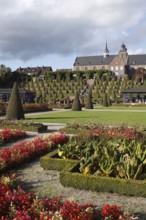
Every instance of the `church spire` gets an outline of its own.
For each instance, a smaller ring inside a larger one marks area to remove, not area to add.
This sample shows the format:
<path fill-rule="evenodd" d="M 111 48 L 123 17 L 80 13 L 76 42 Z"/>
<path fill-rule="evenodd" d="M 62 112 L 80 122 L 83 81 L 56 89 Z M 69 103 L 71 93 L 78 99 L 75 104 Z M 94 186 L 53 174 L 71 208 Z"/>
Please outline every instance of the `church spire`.
<path fill-rule="evenodd" d="M 104 57 L 107 58 L 105 57 L 109 56 L 109 52 L 107 44 L 107 43 L 106 41 L 106 46 L 104 52 Z"/>

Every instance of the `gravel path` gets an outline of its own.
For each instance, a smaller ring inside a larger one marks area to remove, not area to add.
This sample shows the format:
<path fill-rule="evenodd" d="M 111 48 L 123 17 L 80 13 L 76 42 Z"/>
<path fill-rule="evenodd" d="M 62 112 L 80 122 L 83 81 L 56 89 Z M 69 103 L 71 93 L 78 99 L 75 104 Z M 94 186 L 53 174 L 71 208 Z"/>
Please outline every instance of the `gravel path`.
<path fill-rule="evenodd" d="M 124 210 L 131 213 L 143 213 L 143 217 L 140 218 L 140 220 L 146 220 L 146 198 L 139 197 L 135 197 L 121 196 L 117 194 L 105 193 L 98 193 L 84 190 L 80 190 L 69 187 L 64 187 L 60 184 L 59 179 L 59 172 L 57 171 L 47 170 L 43 170 L 43 169 L 40 165 L 39 160 L 37 160 L 29 164 L 23 166 L 14 171 L 16 174 L 18 182 L 22 187 L 24 190 L 29 191 L 29 190 L 34 192 L 40 197 L 49 196 L 47 197 L 54 196 L 60 196 L 64 199 L 74 198 L 78 203 L 90 203 L 90 202 L 98 206 L 99 207 L 101 207 L 106 204 L 115 204 L 121 206 L 123 210 Z"/>

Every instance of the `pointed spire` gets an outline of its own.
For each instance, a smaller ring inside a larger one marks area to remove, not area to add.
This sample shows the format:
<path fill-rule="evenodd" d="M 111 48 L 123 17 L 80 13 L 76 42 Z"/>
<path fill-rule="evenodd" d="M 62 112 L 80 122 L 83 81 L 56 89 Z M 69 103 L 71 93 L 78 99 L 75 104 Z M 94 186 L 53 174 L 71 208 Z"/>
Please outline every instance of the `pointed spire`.
<path fill-rule="evenodd" d="M 107 42 L 106 40 L 106 45 L 104 53 L 104 54 L 105 59 L 108 55 L 109 57 L 109 52 L 107 44 Z"/>

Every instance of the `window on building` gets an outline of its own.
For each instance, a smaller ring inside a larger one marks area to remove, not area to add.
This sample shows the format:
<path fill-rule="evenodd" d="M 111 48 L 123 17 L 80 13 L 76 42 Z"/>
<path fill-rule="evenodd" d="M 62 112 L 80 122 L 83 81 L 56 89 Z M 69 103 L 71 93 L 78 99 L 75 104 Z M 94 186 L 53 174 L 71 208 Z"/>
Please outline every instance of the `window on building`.
<path fill-rule="evenodd" d="M 115 66 L 115 70 L 118 70 L 118 66 Z"/>
<path fill-rule="evenodd" d="M 123 66 L 120 66 L 120 70 L 123 70 Z"/>
<path fill-rule="evenodd" d="M 114 67 L 112 65 L 110 69 L 111 69 L 112 72 L 114 69 Z"/>

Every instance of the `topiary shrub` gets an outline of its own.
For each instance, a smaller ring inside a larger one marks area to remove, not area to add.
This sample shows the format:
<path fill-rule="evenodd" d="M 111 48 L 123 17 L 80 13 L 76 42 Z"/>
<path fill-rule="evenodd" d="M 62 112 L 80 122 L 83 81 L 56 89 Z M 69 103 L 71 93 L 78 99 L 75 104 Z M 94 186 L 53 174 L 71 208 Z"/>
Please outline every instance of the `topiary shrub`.
<path fill-rule="evenodd" d="M 104 107 L 108 107 L 108 103 L 107 94 L 105 92 L 103 96 L 103 100 L 102 104 Z"/>
<path fill-rule="evenodd" d="M 87 96 L 86 103 L 85 104 L 85 108 L 88 109 L 93 109 L 92 97 L 90 91 Z"/>
<path fill-rule="evenodd" d="M 79 99 L 79 95 L 77 91 L 75 97 L 72 107 L 72 110 L 75 111 L 81 111 L 82 109 L 81 104 Z"/>
<path fill-rule="evenodd" d="M 17 82 L 15 82 L 13 86 L 11 95 L 8 105 L 6 112 L 6 119 L 9 120 L 17 120 L 24 119 L 24 114 L 22 105 L 21 100 L 19 93 Z"/>
<path fill-rule="evenodd" d="M 110 97 L 108 96 L 107 98 L 108 106 L 111 106 L 112 104 Z"/>

